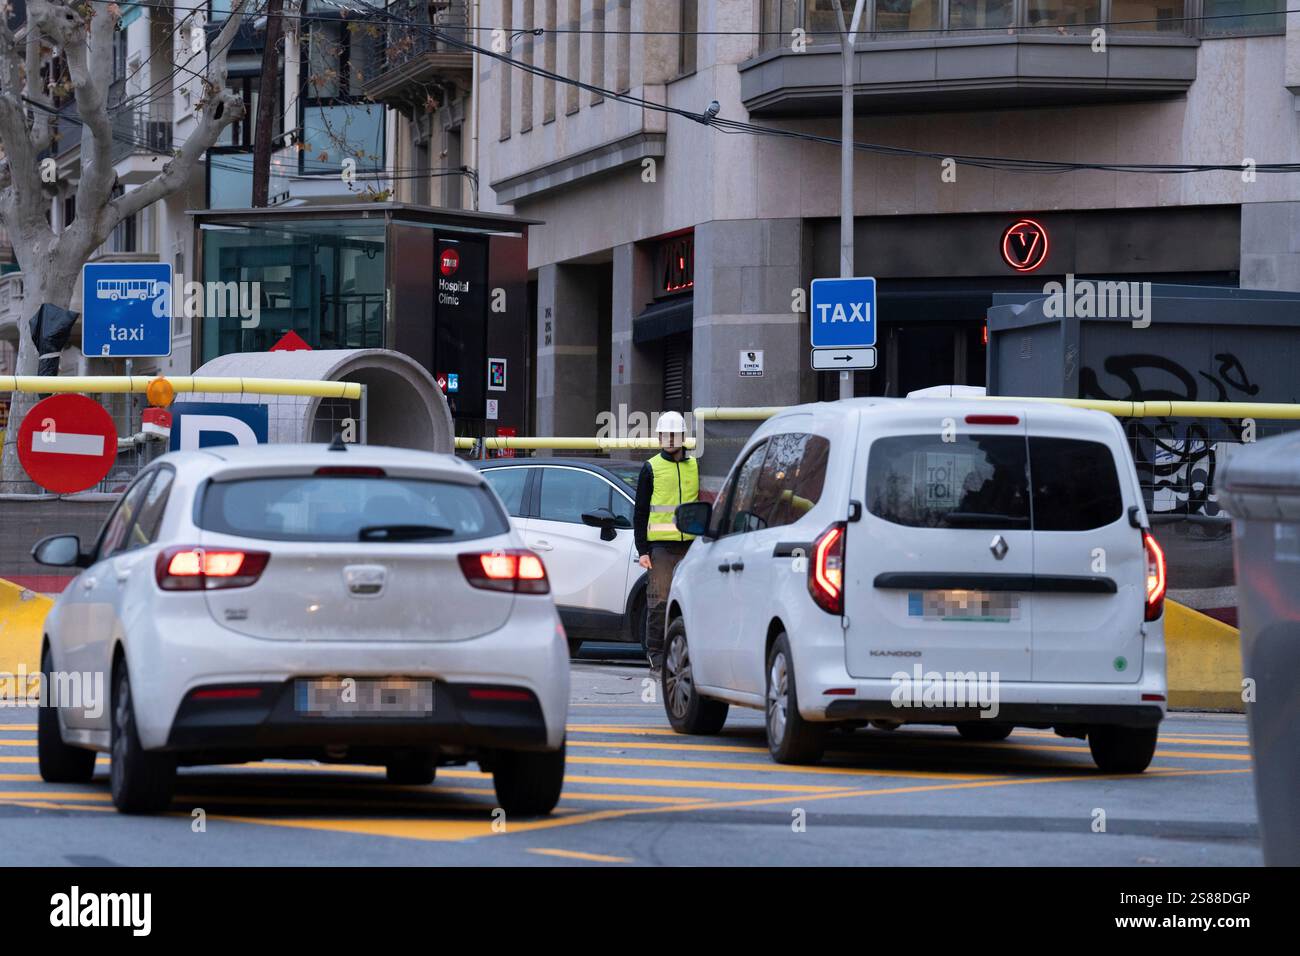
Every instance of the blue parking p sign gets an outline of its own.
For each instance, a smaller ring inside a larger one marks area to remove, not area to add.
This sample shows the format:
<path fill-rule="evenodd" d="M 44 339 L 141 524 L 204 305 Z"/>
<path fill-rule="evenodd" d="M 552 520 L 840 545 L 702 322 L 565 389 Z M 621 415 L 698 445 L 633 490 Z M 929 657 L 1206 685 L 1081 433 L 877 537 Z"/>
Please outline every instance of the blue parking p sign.
<path fill-rule="evenodd" d="M 826 278 L 814 279 L 811 284 L 811 344 L 813 348 L 849 348 L 874 346 L 877 338 L 876 309 L 876 279 L 869 277 L 857 278 Z"/>
<path fill-rule="evenodd" d="M 96 263 L 83 265 L 82 351 L 88 357 L 158 357 L 171 354 L 171 290 L 172 270 L 169 263 Z"/>

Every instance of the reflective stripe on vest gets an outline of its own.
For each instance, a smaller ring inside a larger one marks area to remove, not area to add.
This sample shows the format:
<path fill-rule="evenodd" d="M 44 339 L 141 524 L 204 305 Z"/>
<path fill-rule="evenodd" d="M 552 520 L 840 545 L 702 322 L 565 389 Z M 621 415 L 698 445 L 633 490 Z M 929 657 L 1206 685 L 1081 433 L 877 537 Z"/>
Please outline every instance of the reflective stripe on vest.
<path fill-rule="evenodd" d="M 656 454 L 650 461 L 654 479 L 650 505 L 650 513 L 647 525 L 647 539 L 651 541 L 690 541 L 695 536 L 679 532 L 675 524 L 675 510 L 677 505 L 698 500 L 699 483 L 697 459 L 687 457 L 680 463 L 666 459 L 660 454 Z"/>

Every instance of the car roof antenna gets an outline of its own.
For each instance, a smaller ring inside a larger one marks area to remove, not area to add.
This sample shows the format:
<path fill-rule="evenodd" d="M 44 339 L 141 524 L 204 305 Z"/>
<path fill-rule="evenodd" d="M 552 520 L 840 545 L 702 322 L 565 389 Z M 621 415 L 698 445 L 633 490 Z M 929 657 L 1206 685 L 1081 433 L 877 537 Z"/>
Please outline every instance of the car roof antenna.
<path fill-rule="evenodd" d="M 342 432 L 336 432 L 327 450 L 343 452 L 347 451 L 347 447 L 342 437 Z"/>

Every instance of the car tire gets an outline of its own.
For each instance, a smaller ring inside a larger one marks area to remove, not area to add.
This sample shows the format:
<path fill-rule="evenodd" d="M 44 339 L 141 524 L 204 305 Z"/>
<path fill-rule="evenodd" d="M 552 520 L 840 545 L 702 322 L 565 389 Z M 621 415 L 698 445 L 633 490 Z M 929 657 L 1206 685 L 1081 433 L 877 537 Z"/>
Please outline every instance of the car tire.
<path fill-rule="evenodd" d="M 500 806 L 508 815 L 537 816 L 549 814 L 559 801 L 563 785 L 565 766 L 565 747 L 562 743 L 560 750 L 551 752 L 505 751 L 497 754 L 492 765 L 495 792 Z"/>
<path fill-rule="evenodd" d="M 778 635 L 768 656 L 765 716 L 765 726 L 769 750 L 775 762 L 794 764 L 815 764 L 820 761 L 825 749 L 826 730 L 831 725 L 807 721 L 799 714 L 792 655 L 787 635 L 783 632 Z"/>
<path fill-rule="evenodd" d="M 43 705 L 38 708 L 37 738 L 39 771 L 42 779 L 48 783 L 87 783 L 92 780 L 97 755 L 95 751 L 69 745 L 62 740 L 57 707 Z M 52 685 L 50 652 L 47 648 L 42 655 L 41 664 L 42 698 L 48 702 Z"/>
<path fill-rule="evenodd" d="M 958 723 L 955 728 L 963 739 L 974 742 L 995 742 L 1005 740 L 1015 728 L 1011 725 L 993 723 L 982 720 Z"/>
<path fill-rule="evenodd" d="M 117 669 L 111 716 L 111 747 L 110 786 L 113 803 L 119 811 L 126 813 L 147 813 L 165 810 L 170 804 L 176 776 L 176 763 L 174 755 L 146 751 L 141 744 L 136 726 L 127 665 L 123 661 Z"/>
<path fill-rule="evenodd" d="M 701 696 L 695 686 L 684 620 L 680 615 L 669 626 L 666 633 L 661 683 L 664 707 L 671 726 L 679 733 L 695 735 L 711 735 L 719 733 L 726 722 L 730 704 Z"/>
<path fill-rule="evenodd" d="M 386 778 L 389 783 L 400 785 L 425 786 L 433 783 L 436 777 L 437 766 L 433 756 L 403 756 L 394 758 L 386 764 Z"/>
<path fill-rule="evenodd" d="M 570 658 L 577 658 L 579 655 L 584 641 L 577 639 L 569 639 L 567 640 Z"/>
<path fill-rule="evenodd" d="M 1094 727 L 1088 734 L 1090 751 L 1098 768 L 1107 773 L 1134 774 L 1143 772 L 1149 765 L 1154 755 L 1158 736 L 1158 728 L 1138 728 L 1110 726 Z"/>

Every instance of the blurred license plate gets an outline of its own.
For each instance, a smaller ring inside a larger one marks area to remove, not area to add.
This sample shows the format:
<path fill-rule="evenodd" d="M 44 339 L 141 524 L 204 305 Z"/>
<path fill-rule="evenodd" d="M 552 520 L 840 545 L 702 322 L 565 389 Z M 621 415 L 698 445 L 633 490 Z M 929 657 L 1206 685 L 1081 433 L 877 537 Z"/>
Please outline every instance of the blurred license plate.
<path fill-rule="evenodd" d="M 332 717 L 382 717 L 425 716 L 433 712 L 434 681 L 393 678 L 371 679 L 326 678 L 322 679 L 299 680 L 296 684 L 296 711 L 307 716 Z"/>
<path fill-rule="evenodd" d="M 1020 595 L 1010 592 L 959 590 L 929 590 L 921 592 L 909 592 L 908 616 L 930 621 L 970 622 L 981 623 L 1007 623 L 1020 620 Z"/>

